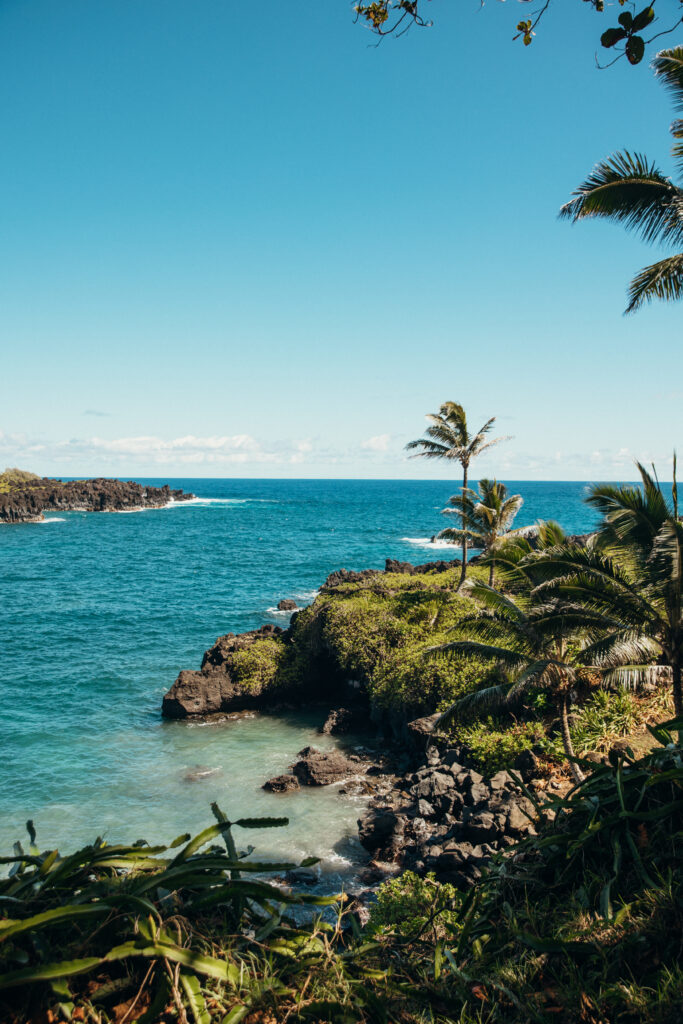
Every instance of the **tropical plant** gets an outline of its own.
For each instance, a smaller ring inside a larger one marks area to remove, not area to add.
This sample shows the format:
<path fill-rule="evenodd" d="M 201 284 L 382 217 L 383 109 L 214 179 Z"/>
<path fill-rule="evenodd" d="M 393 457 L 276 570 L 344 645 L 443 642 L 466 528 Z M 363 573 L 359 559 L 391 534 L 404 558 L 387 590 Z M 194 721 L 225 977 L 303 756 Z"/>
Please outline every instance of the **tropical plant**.
<path fill-rule="evenodd" d="M 254 976 L 254 956 L 267 949 L 274 960 L 325 956 L 320 930 L 301 930 L 285 913 L 296 904 L 331 904 L 332 898 L 293 894 L 264 879 L 264 874 L 291 869 L 292 863 L 258 863 L 237 850 L 232 828 L 257 829 L 287 825 L 287 818 L 251 818 L 230 822 L 216 805 L 211 805 L 217 822 L 193 838 L 184 834 L 168 846 L 109 845 L 101 840 L 65 857 L 55 850 L 40 852 L 32 822 L 28 822 L 29 848 L 16 843 L 14 856 L 0 858 L 0 865 L 11 866 L 7 877 L 0 879 L 0 989 L 4 1020 L 26 1020 L 34 1016 L 24 1013 L 27 1003 L 41 990 L 59 1004 L 59 1014 L 48 1019 L 71 1019 L 75 999 L 93 1010 L 87 1019 L 102 1020 L 92 1007 L 105 1005 L 114 994 L 135 994 L 125 1019 L 142 1017 L 152 1023 L 166 1018 L 165 1007 L 179 1020 L 204 1024 L 217 1017 L 238 1021 L 266 996 L 287 991 L 276 967 L 269 978 Z M 317 861 L 311 858 L 301 863 L 307 866 Z M 208 845 L 222 839 L 224 846 Z"/>
<path fill-rule="evenodd" d="M 416 450 L 416 456 L 431 459 L 443 459 L 455 461 L 461 465 L 463 473 L 462 491 L 464 495 L 468 488 L 469 467 L 473 459 L 489 448 L 508 438 L 500 437 L 487 440 L 488 435 L 495 421 L 495 416 L 486 421 L 475 435 L 469 433 L 466 414 L 462 406 L 454 402 L 446 402 L 440 406 L 438 414 L 428 414 L 427 418 L 431 425 L 424 431 L 426 436 L 410 442 L 406 446 L 406 450 Z M 463 539 L 460 585 L 465 581 L 467 569 L 468 541 L 466 535 Z"/>
<path fill-rule="evenodd" d="M 595 486 L 586 500 L 603 515 L 595 544 L 583 548 L 577 545 L 559 546 L 539 554 L 529 569 L 537 578 L 544 577 L 536 589 L 547 598 L 558 597 L 573 604 L 577 617 L 583 608 L 592 628 L 603 633 L 591 647 L 591 655 L 610 681 L 631 687 L 646 680 L 659 681 L 664 677 L 671 680 L 676 716 L 683 716 L 682 674 L 683 670 L 683 523 L 679 520 L 675 455 L 671 499 L 667 499 L 656 476 L 637 463 L 643 487 L 606 485 Z"/>
<path fill-rule="evenodd" d="M 439 725 L 452 725 L 458 713 L 473 707 L 494 709 L 509 706 L 530 690 L 546 689 L 554 700 L 559 714 L 562 742 L 572 776 L 578 782 L 585 777 L 575 760 L 569 725 L 569 711 L 572 691 L 590 678 L 575 622 L 578 616 L 558 600 L 532 601 L 515 600 L 485 583 L 469 580 L 466 587 L 467 592 L 480 606 L 480 612 L 462 619 L 451 631 L 457 636 L 466 638 L 431 647 L 430 656 L 475 656 L 496 664 L 501 671 L 502 681 L 492 686 L 487 686 L 457 700 L 440 716 Z M 586 628 L 587 613 L 580 618 L 582 628 Z"/>
<path fill-rule="evenodd" d="M 576 221 L 591 217 L 601 217 L 625 224 L 626 229 L 637 231 L 647 243 L 663 243 L 679 247 L 683 242 L 683 190 L 643 155 L 625 151 L 614 154 L 596 165 L 589 176 L 574 193 L 574 198 L 562 207 L 560 216 Z M 627 313 L 636 310 L 645 302 L 656 298 L 669 301 L 683 297 L 683 253 L 679 252 L 644 268 L 631 280 Z M 653 60 L 655 75 L 670 91 L 676 111 L 683 111 L 683 47 L 661 51 Z M 683 141 L 676 141 L 671 150 L 679 172 L 683 172 Z M 672 122 L 671 131 L 676 140 L 683 140 L 683 119 Z"/>
<path fill-rule="evenodd" d="M 498 481 L 484 478 L 479 481 L 477 492 L 469 488 L 460 495 L 453 496 L 449 500 L 452 508 L 445 509 L 443 514 L 454 514 L 459 515 L 463 524 L 462 528 L 446 528 L 438 534 L 438 538 L 463 543 L 467 540 L 474 542 L 474 546 L 483 547 L 485 552 L 489 557 L 489 584 L 494 584 L 495 556 L 496 549 L 503 537 L 510 531 L 515 517 L 524 502 L 521 495 L 508 495 L 506 486 Z"/>

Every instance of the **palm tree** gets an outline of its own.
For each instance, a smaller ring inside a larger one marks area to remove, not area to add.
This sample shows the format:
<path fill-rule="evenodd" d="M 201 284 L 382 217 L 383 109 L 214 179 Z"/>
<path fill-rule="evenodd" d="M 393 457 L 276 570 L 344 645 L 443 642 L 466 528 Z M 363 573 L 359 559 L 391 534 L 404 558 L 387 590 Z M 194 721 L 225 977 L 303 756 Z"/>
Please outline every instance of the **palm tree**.
<path fill-rule="evenodd" d="M 461 494 L 450 498 L 451 508 L 445 509 L 443 514 L 454 514 L 459 515 L 463 524 L 462 528 L 446 528 L 438 534 L 439 539 L 445 539 L 456 542 L 474 541 L 475 545 L 484 548 L 485 554 L 489 556 L 489 585 L 494 584 L 495 551 L 503 537 L 509 533 L 515 517 L 524 502 L 520 494 L 509 496 L 505 484 L 485 478 L 479 481 L 478 491 L 467 489 Z"/>
<path fill-rule="evenodd" d="M 554 699 L 559 713 L 563 745 L 574 781 L 579 782 L 585 777 L 576 763 L 569 723 L 570 693 L 588 677 L 591 657 L 584 655 L 580 640 L 581 631 L 587 632 L 586 615 L 578 619 L 571 606 L 566 607 L 558 600 L 517 601 L 483 582 L 470 579 L 466 586 L 467 593 L 481 606 L 481 613 L 463 618 L 453 629 L 455 636 L 467 637 L 431 649 L 430 656 L 474 656 L 497 663 L 505 681 L 461 698 L 442 714 L 438 725 L 449 725 L 458 713 L 471 705 L 510 706 L 530 689 L 546 688 Z"/>
<path fill-rule="evenodd" d="M 623 223 L 627 229 L 636 230 L 647 243 L 666 243 L 677 247 L 683 244 L 683 190 L 642 155 L 625 151 L 616 154 L 597 164 L 583 184 L 575 191 L 573 199 L 562 207 L 560 216 L 576 221 L 590 217 L 601 217 Z M 643 302 L 657 298 L 669 301 L 683 297 L 683 253 L 679 252 L 644 268 L 634 278 L 629 287 L 627 313 L 638 309 Z M 672 95 L 676 111 L 683 111 L 683 47 L 660 51 L 653 61 L 655 73 Z M 683 171 L 683 142 L 677 141 L 671 149 L 679 171 Z M 670 128 L 675 139 L 683 140 L 683 120 L 675 120 Z"/>
<path fill-rule="evenodd" d="M 637 463 L 643 487 L 602 485 L 593 488 L 587 501 L 603 515 L 595 545 L 586 548 L 561 546 L 541 553 L 528 568 L 538 581 L 537 593 L 572 601 L 577 611 L 583 608 L 595 624 L 602 616 L 605 634 L 592 645 L 591 657 L 609 671 L 611 681 L 633 686 L 646 679 L 661 680 L 663 676 L 671 681 L 676 717 L 683 717 L 682 677 L 683 673 L 683 524 L 678 515 L 675 456 L 671 500 L 665 496 L 656 476 Z M 660 664 L 651 664 L 655 656 Z"/>
<path fill-rule="evenodd" d="M 468 430 L 466 414 L 462 406 L 454 402 L 446 402 L 441 405 L 438 414 L 428 414 L 427 418 L 431 425 L 424 431 L 426 436 L 410 442 L 406 446 L 407 450 L 417 449 L 416 457 L 452 460 L 460 463 L 463 473 L 462 491 L 463 495 L 468 488 L 468 475 L 470 463 L 477 456 L 494 445 L 509 438 L 501 437 L 487 440 L 487 436 L 495 421 L 495 416 L 486 421 L 476 434 L 471 435 Z M 463 539 L 462 556 L 462 568 L 459 586 L 463 583 L 466 577 L 468 546 L 468 541 L 466 535 Z"/>

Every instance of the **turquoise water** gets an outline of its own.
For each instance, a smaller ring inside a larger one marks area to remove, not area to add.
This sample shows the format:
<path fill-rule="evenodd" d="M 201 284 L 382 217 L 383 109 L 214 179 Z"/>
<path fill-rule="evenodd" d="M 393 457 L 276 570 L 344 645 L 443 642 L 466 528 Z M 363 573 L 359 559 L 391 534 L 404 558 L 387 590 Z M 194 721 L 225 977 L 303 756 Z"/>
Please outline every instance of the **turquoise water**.
<path fill-rule="evenodd" d="M 49 517 L 45 523 L 0 527 L 0 851 L 23 834 L 26 818 L 34 818 L 41 845 L 71 847 L 103 833 L 109 840 L 168 839 L 211 823 L 209 803 L 216 799 L 228 815 L 289 814 L 289 829 L 257 836 L 258 852 L 322 856 L 330 871 L 358 855 L 354 826 L 362 803 L 339 795 L 337 788 L 280 796 L 264 793 L 259 786 L 270 776 L 285 770 L 301 746 L 334 744 L 316 734 L 317 715 L 240 719 L 215 726 L 161 721 L 160 700 L 180 669 L 199 667 L 203 652 L 222 633 L 253 628 L 267 621 L 286 624 L 288 617 L 274 610 L 279 598 L 290 597 L 307 604 L 331 570 L 382 567 L 387 557 L 420 562 L 457 553 L 435 549 L 428 539 L 444 525 L 439 512 L 455 489 L 450 482 L 215 480 L 174 479 L 166 482 L 199 495 L 200 502 L 132 513 L 67 513 Z M 593 514 L 582 502 L 587 485 L 580 483 L 511 483 L 526 499 L 516 524 L 556 517 L 568 532 L 583 532 L 593 526 Z M 198 766 L 211 773 L 194 782 L 186 778 Z"/>

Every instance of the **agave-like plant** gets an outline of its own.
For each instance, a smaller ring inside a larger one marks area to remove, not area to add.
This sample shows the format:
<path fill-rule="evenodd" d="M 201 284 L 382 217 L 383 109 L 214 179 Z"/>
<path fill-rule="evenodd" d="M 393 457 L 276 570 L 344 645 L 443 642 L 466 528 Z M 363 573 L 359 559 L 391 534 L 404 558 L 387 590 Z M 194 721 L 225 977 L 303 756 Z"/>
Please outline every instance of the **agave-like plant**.
<path fill-rule="evenodd" d="M 627 229 L 637 231 L 647 243 L 662 243 L 678 247 L 683 244 L 683 190 L 642 154 L 625 151 L 614 154 L 598 164 L 574 193 L 574 197 L 561 208 L 560 216 L 576 221 L 591 217 L 602 217 L 624 224 Z M 644 268 L 634 277 L 629 287 L 627 313 L 633 312 L 645 302 L 656 298 L 669 301 L 683 297 L 683 253 L 679 252 Z M 653 60 L 655 75 L 669 91 L 678 112 L 683 111 L 683 46 L 661 51 Z M 676 141 L 671 150 L 679 172 L 683 172 L 683 141 Z M 676 140 L 683 140 L 683 120 L 676 119 L 670 129 Z"/>
<path fill-rule="evenodd" d="M 406 446 L 406 450 L 416 450 L 416 457 L 423 457 L 431 459 L 444 459 L 458 462 L 462 468 L 463 474 L 462 490 L 464 494 L 468 487 L 469 466 L 475 457 L 508 437 L 486 439 L 495 421 L 495 416 L 486 421 L 476 434 L 470 434 L 464 408 L 457 403 L 448 401 L 442 404 L 437 414 L 428 414 L 427 418 L 430 423 L 423 437 L 410 442 Z M 462 565 L 460 585 L 465 581 L 467 568 L 468 546 L 468 538 L 464 535 L 462 550 Z"/>
<path fill-rule="evenodd" d="M 438 534 L 439 538 L 463 544 L 467 541 L 472 541 L 475 546 L 482 547 L 489 558 L 489 584 L 494 585 L 495 553 L 499 544 L 512 528 L 512 524 L 523 503 L 522 495 L 508 495 L 507 487 L 498 481 L 484 478 L 479 481 L 477 492 L 471 489 L 463 490 L 462 494 L 453 496 L 449 500 L 451 507 L 443 510 L 443 514 L 458 515 L 462 522 L 462 528 L 446 528 Z"/>

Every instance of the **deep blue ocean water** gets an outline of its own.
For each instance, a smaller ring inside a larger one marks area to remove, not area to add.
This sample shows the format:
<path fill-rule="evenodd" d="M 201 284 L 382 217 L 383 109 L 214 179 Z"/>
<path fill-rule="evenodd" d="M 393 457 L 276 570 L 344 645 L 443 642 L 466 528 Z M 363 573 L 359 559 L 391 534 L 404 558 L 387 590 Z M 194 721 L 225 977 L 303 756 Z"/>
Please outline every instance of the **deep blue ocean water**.
<path fill-rule="evenodd" d="M 332 865 L 354 855 L 358 805 L 333 789 L 282 796 L 264 794 L 260 783 L 285 769 L 302 746 L 334 743 L 316 735 L 317 717 L 249 718 L 213 726 L 161 721 L 160 700 L 181 668 L 198 668 L 203 652 L 221 634 L 288 620 L 273 609 L 282 596 L 308 604 L 327 575 L 336 569 L 382 568 L 386 557 L 419 562 L 458 554 L 428 543 L 445 524 L 439 513 L 458 486 L 448 482 L 177 479 L 162 482 L 194 492 L 203 501 L 131 513 L 66 513 L 49 517 L 45 523 L 0 526 L 0 852 L 8 851 L 29 817 L 35 821 L 40 845 L 69 848 L 103 833 L 110 841 L 167 838 L 210 824 L 209 802 L 216 799 L 230 817 L 246 814 L 289 814 L 292 823 L 285 834 L 258 834 L 258 851 L 321 855 Z M 569 533 L 592 528 L 595 516 L 584 503 L 586 483 L 511 483 L 507 486 L 526 500 L 515 525 L 555 517 Z M 213 773 L 193 782 L 186 777 L 198 766 Z"/>

